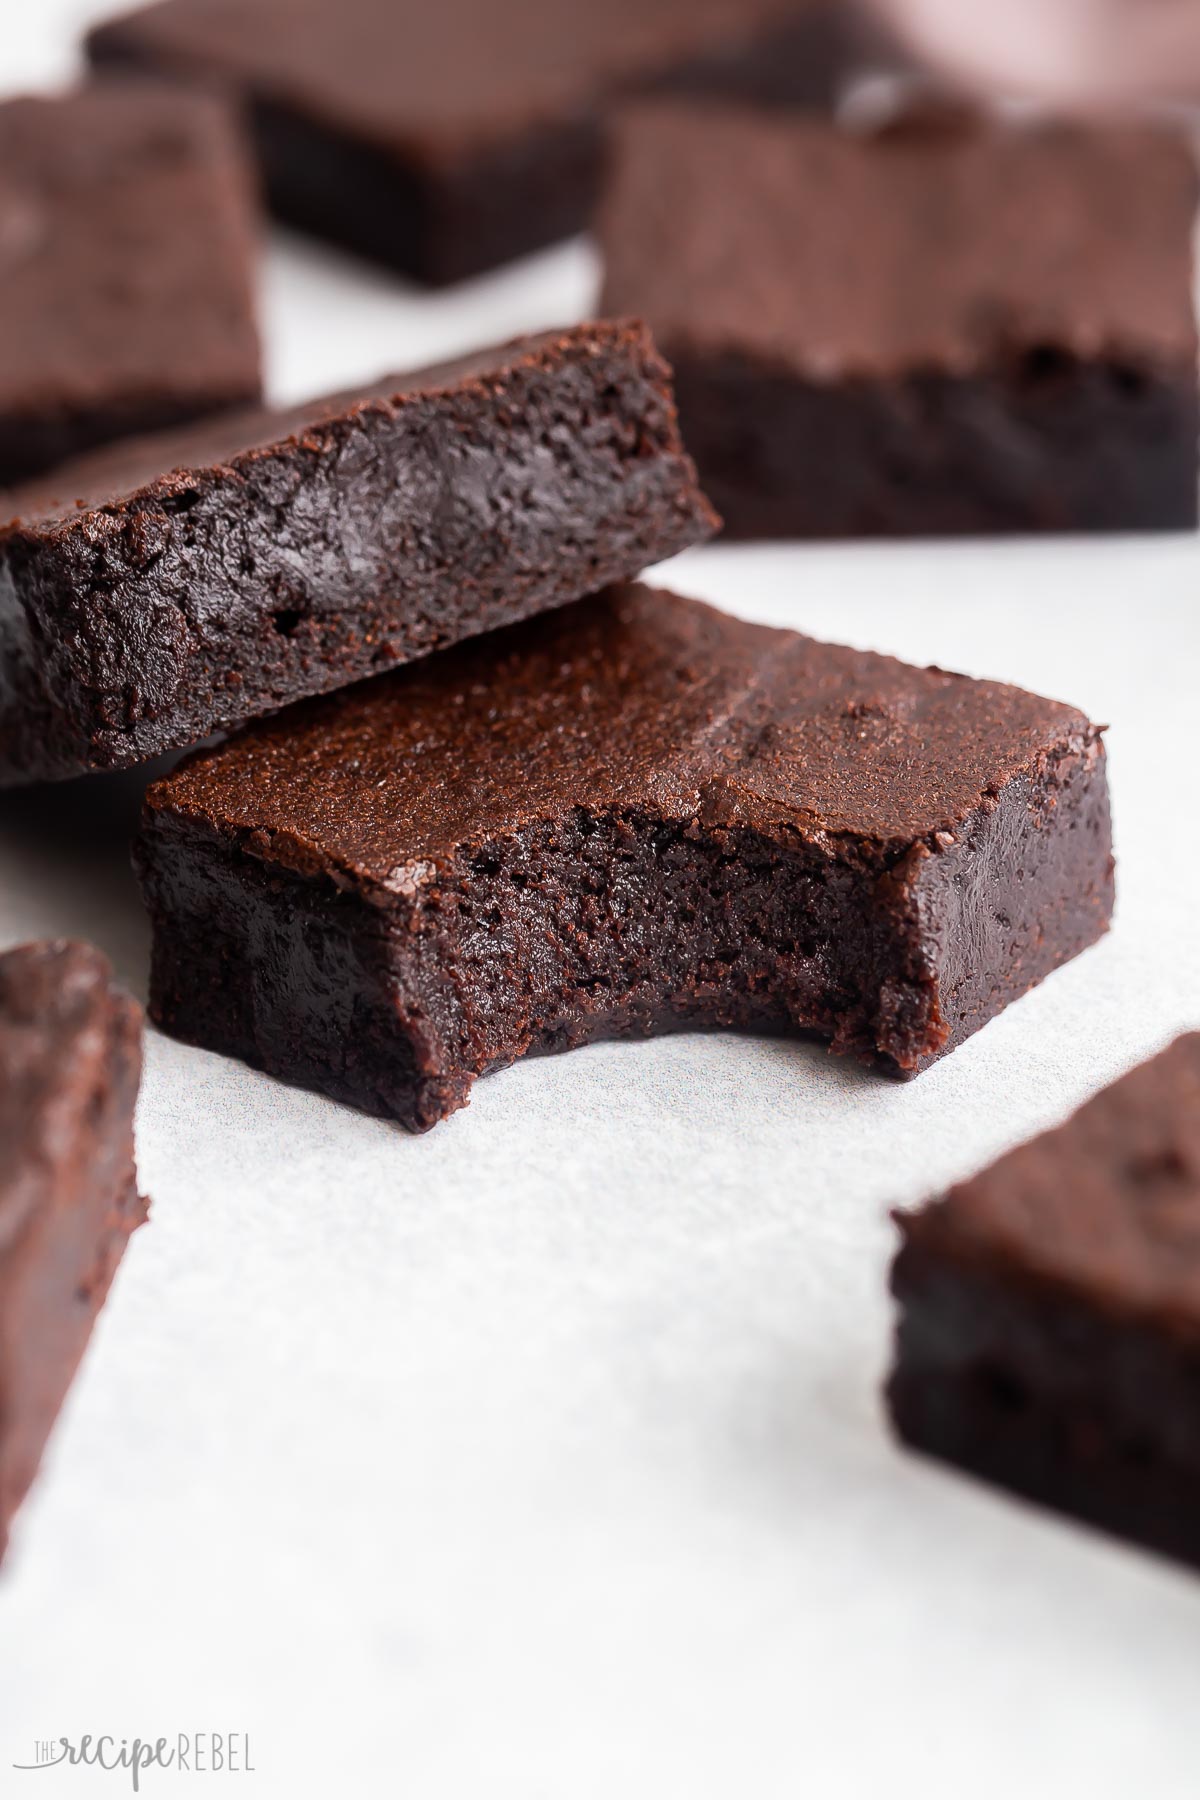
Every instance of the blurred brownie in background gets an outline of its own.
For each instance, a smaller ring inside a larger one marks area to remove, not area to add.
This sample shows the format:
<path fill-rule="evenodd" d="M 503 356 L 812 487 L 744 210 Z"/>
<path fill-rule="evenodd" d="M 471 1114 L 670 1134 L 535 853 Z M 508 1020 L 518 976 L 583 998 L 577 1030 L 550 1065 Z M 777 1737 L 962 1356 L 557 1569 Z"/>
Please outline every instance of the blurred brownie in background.
<path fill-rule="evenodd" d="M 1017 1149 L 925 1209 L 898 1217 L 904 1240 L 891 1279 L 901 1311 L 889 1400 L 895 1427 L 905 1442 L 1027 1497 L 1200 1566 L 1200 1034 L 1193 1033 L 1095 1097 L 1064 1125 Z"/>
<path fill-rule="evenodd" d="M 107 962 L 85 944 L 56 942 L 29 945 L 0 955 L 0 1556 L 5 1546 L 10 1523 L 34 1478 L 45 1446 L 129 1238 L 146 1217 L 146 1203 L 139 1195 L 134 1162 L 134 1113 L 141 1072 L 142 1014 L 136 1003 L 114 988 Z"/>
<path fill-rule="evenodd" d="M 260 397 L 260 365 L 254 306 L 255 206 L 249 159 L 231 113 L 215 100 L 142 82 L 108 82 L 57 97 L 22 97 L 0 105 L 0 486 L 24 480 L 71 456 L 112 440 L 253 402 Z"/>
<path fill-rule="evenodd" d="M 580 596 L 608 581 L 625 578 L 710 536 L 718 528 L 680 441 L 668 370 L 640 324 L 602 322 L 526 339 L 282 412 L 258 409 L 97 452 L 0 501 L 0 784 L 129 766 L 314 693 L 327 691 Z"/>
<path fill-rule="evenodd" d="M 1198 188 L 1191 146 L 1164 127 L 1110 124 L 1063 126 L 984 122 L 946 112 L 874 133 L 851 133 L 825 121 L 653 103 L 630 108 L 620 122 L 600 231 L 606 263 L 605 307 L 644 315 L 674 366 L 683 433 L 730 535 L 745 538 L 1193 527 L 1197 514 L 1197 344 L 1192 293 L 1192 234 Z"/>
<path fill-rule="evenodd" d="M 551 0 L 169 0 L 97 27 L 87 42 L 94 63 L 156 70 L 220 85 L 247 102 L 256 129 L 271 205 L 284 220 L 431 283 L 453 282 L 570 235 L 588 223 L 600 182 L 603 119 L 617 97 L 644 90 L 711 91 L 782 104 L 829 104 L 858 53 L 863 30 L 850 0 Z"/>

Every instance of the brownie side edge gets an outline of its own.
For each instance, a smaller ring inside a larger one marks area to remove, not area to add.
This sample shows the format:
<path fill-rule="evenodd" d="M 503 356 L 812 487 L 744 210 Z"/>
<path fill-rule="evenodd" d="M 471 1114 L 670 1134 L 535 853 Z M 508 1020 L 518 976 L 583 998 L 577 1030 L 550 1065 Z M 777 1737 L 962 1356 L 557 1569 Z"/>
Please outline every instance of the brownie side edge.
<path fill-rule="evenodd" d="M 148 1207 L 133 1173 L 108 1175 L 106 1161 L 99 1159 L 71 1239 L 46 1215 L 39 1216 L 19 1250 L 29 1269 L 19 1287 L 6 1272 L 0 1274 L 0 1293 L 14 1334 L 21 1334 L 23 1347 L 19 1366 L 9 1366 L 3 1383 L 4 1421 L 0 1431 L 0 1560 L 4 1556 L 10 1524 L 32 1486 L 61 1408 L 86 1353 L 95 1326 L 131 1236 L 148 1218 Z"/>
<path fill-rule="evenodd" d="M 923 1045 L 936 1025 L 933 988 L 922 969 L 909 972 L 904 935 L 909 921 L 879 903 L 875 874 L 746 829 L 697 830 L 695 820 L 633 810 L 576 808 L 539 819 L 515 833 L 471 842 L 407 896 L 360 887 L 344 870 L 288 868 L 261 834 L 224 831 L 189 811 L 174 812 L 169 777 L 149 790 L 134 861 L 153 926 L 150 1016 L 172 1035 L 239 1058 L 280 1077 L 422 1131 L 466 1103 L 476 1080 L 527 1056 L 559 1052 L 597 1041 L 712 1028 L 815 1037 L 891 1072 L 896 1011 Z M 623 908 L 621 932 L 602 923 L 613 903 Z"/>
<path fill-rule="evenodd" d="M 151 789 L 134 849 L 134 865 L 153 928 L 149 1016 L 171 1035 L 336 1099 L 372 1116 L 396 1119 L 409 1130 L 422 1131 L 466 1102 L 471 1081 L 443 1068 L 436 1032 L 423 1017 L 417 997 L 407 993 L 392 934 L 404 935 L 407 908 L 378 909 L 351 888 L 301 874 L 245 853 L 217 833 L 157 805 Z M 271 957 L 257 956 L 255 942 L 273 944 Z"/>
<path fill-rule="evenodd" d="M 171 777 L 149 790 L 135 860 L 153 925 L 152 1017 L 171 1033 L 420 1130 L 464 1104 L 476 1079 L 521 1058 L 605 1039 L 714 1028 L 812 1036 L 887 1073 L 916 1074 L 1103 931 L 1111 898 L 1106 789 L 1097 738 L 1086 753 L 1063 746 L 1038 775 L 1013 778 L 999 799 L 968 818 L 957 843 L 916 847 L 881 871 L 742 826 L 619 809 L 559 811 L 503 836 L 473 840 L 402 896 L 360 884 L 348 869 L 326 866 L 314 847 L 293 868 L 294 847 L 277 853 L 268 834 L 223 829 L 208 810 L 174 806 Z M 618 893 L 622 930 L 605 922 Z"/>
<path fill-rule="evenodd" d="M 946 1037 L 938 1056 L 955 1048 L 1013 1002 L 1102 937 L 1109 929 L 1116 896 L 1106 752 L 1100 728 L 1082 727 L 1046 749 L 1027 773 L 1013 779 L 942 843 L 920 846 L 912 870 L 912 905 L 937 989 L 937 1008 Z M 929 1065 L 933 1056 L 917 1055 L 911 1072 Z"/>
<path fill-rule="evenodd" d="M 886 1401 L 893 1427 L 904 1444 L 1027 1500 L 1200 1567 L 1200 1352 L 1138 1321 L 1092 1307 L 1083 1298 L 1016 1265 L 955 1249 L 949 1235 L 938 1228 L 936 1205 L 899 1220 L 905 1239 L 892 1268 L 891 1285 L 900 1310 Z"/>
<path fill-rule="evenodd" d="M 10 1218 L 0 1259 L 0 1551 L 3 1556 L 9 1525 L 35 1478 L 41 1457 L 130 1237 L 147 1217 L 147 1202 L 139 1195 L 134 1156 L 134 1115 L 141 1073 L 142 1010 L 111 985 L 107 965 L 86 946 L 59 944 L 24 947 L 2 959 L 4 995 L 1 1007 L 11 1021 L 14 995 L 27 1033 L 31 1028 L 38 1041 L 33 1070 L 26 1055 L 0 1043 L 0 1079 L 20 1081 L 22 1119 L 32 1141 L 8 1145 L 10 1155 L 25 1169 L 20 1217 Z M 56 1000 L 43 998 L 56 983 L 73 991 L 55 1019 Z"/>
<path fill-rule="evenodd" d="M 733 539 L 889 537 L 1050 531 L 1169 530 L 1194 528 L 1198 515 L 1200 404 L 1192 362 L 1152 364 L 1125 357 L 1083 361 L 1049 345 L 1031 345 L 967 377 L 929 371 L 897 371 L 893 379 L 814 383 L 748 355 L 710 353 L 668 341 L 683 432 L 707 490 Z"/>
<path fill-rule="evenodd" d="M 0 638 L 14 647 L 14 660 L 0 668 L 0 783 L 127 766 L 281 707 L 568 601 L 634 573 L 708 536 L 716 526 L 681 443 L 667 368 L 640 327 L 607 325 L 536 351 L 497 376 L 465 380 L 452 390 L 365 403 L 283 444 L 234 458 L 232 465 L 185 471 L 121 501 L 42 528 L 14 526 L 0 537 Z"/>

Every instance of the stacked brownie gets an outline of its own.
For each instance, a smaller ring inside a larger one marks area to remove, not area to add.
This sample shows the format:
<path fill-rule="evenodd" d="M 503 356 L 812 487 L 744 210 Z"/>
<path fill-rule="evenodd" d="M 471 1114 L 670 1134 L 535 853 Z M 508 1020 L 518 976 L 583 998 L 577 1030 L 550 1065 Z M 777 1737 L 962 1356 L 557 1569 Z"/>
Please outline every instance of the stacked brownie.
<path fill-rule="evenodd" d="M 191 759 L 149 791 L 137 862 L 155 929 L 151 1013 L 171 1032 L 422 1130 L 464 1104 L 476 1078 L 525 1054 L 565 1049 L 596 1039 L 704 1026 L 815 1034 L 887 1072 L 914 1075 L 1105 931 L 1113 903 L 1108 802 L 1101 734 L 1076 710 L 1020 692 L 756 627 L 658 590 L 628 585 L 269 721 Z"/>

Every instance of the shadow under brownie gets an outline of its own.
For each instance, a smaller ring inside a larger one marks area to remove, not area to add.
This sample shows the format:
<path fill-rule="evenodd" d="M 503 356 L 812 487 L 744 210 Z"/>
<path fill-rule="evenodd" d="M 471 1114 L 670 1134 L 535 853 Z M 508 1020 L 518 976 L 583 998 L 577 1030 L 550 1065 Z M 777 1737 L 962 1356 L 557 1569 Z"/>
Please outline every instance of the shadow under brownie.
<path fill-rule="evenodd" d="M 1092 1099 L 1063 1126 L 1016 1150 L 921 1211 L 897 1217 L 904 1240 L 891 1277 L 901 1316 L 888 1398 L 896 1430 L 907 1443 L 1027 1497 L 1200 1567 L 1200 1033 L 1184 1038 Z"/>
<path fill-rule="evenodd" d="M 710 535 L 717 525 L 681 444 L 667 367 L 637 324 L 597 323 L 526 340 L 285 412 L 257 411 L 125 446 L 77 463 L 0 503 L 16 520 L 0 529 L 0 784 L 130 766 L 318 692 L 329 690 L 629 577 Z"/>
<path fill-rule="evenodd" d="M 613 169 L 599 224 L 606 265 L 604 307 L 645 317 L 673 365 L 684 436 L 730 536 L 774 538 L 1181 528 L 1196 525 L 1200 420 L 1191 264 L 1197 185 L 1191 144 L 1164 126 L 941 122 L 863 135 L 825 121 L 656 104 L 629 109 L 615 132 Z"/>
<path fill-rule="evenodd" d="M 1105 932 L 1113 901 L 1108 802 L 1101 734 L 1076 710 L 1036 696 L 740 622 L 699 603 L 630 585 L 272 720 L 189 760 L 149 790 L 136 860 L 154 930 L 151 1014 L 169 1032 L 421 1130 L 465 1104 L 475 1079 L 520 1057 L 608 1038 L 703 1026 L 812 1034 L 891 1073 L 915 1074 Z"/>

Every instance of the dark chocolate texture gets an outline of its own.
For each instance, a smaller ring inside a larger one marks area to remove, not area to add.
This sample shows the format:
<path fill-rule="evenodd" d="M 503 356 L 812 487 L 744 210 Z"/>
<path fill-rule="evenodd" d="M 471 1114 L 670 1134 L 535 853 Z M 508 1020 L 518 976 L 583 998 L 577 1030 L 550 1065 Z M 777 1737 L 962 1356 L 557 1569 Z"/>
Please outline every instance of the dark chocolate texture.
<path fill-rule="evenodd" d="M 282 218 L 431 283 L 456 281 L 584 228 L 601 181 L 604 118 L 618 96 L 639 90 L 716 91 L 779 103 L 829 103 L 857 50 L 860 14 L 845 0 L 608 0 L 604 7 L 566 0 L 262 0 L 171 0 L 97 27 L 88 42 L 97 63 L 156 70 L 220 85 L 244 101 L 253 119 L 271 205 Z"/>
<path fill-rule="evenodd" d="M 60 96 L 17 98 L 0 105 L 0 486 L 16 483 L 103 443 L 254 403 L 260 399 L 259 350 L 254 311 L 255 209 L 250 162 L 232 114 L 211 98 L 168 91 L 148 82 L 112 81 Z"/>
<path fill-rule="evenodd" d="M 465 1103 L 475 1079 L 524 1055 L 608 1038 L 705 1025 L 821 1035 L 837 1050 L 909 1075 L 947 1051 L 1105 930 L 1113 901 L 1108 806 L 1101 734 L 1076 710 L 1022 692 L 750 625 L 673 595 L 630 585 L 270 721 L 191 759 L 149 791 L 137 861 L 154 928 L 152 1015 L 170 1032 L 421 1130 Z"/>
<path fill-rule="evenodd" d="M 904 1242 L 892 1273 L 901 1312 L 889 1399 L 896 1429 L 907 1442 L 1016 1493 L 1200 1566 L 1200 1035 L 1194 1033 L 1098 1095 L 1064 1125 L 1013 1152 L 925 1209 L 899 1218 Z"/>
<path fill-rule="evenodd" d="M 0 1555 L 12 1520 L 35 1476 L 46 1443 L 130 1235 L 147 1215 L 135 1182 L 133 1122 L 141 1065 L 141 1009 L 112 987 L 108 966 L 99 954 L 85 945 L 56 943 L 27 946 L 0 956 Z"/>
<path fill-rule="evenodd" d="M 58 472 L 52 487 L 8 497 L 18 522 L 0 530 L 0 783 L 131 765 L 280 707 L 578 597 L 605 582 L 630 576 L 708 535 L 717 526 L 680 443 L 667 370 L 641 326 L 605 322 L 528 340 L 285 413 L 256 412 L 103 453 Z"/>
<path fill-rule="evenodd" d="M 1192 233 L 1196 203 L 1195 155 L 1184 138 L 1162 127 L 1110 124 L 1035 127 L 973 122 L 857 135 L 823 122 L 656 104 L 632 108 L 621 121 L 600 231 L 606 266 L 604 306 L 646 317 L 674 368 L 683 433 L 714 503 L 736 538 L 1191 527 L 1197 516 L 1197 347 L 1192 295 Z"/>

